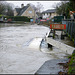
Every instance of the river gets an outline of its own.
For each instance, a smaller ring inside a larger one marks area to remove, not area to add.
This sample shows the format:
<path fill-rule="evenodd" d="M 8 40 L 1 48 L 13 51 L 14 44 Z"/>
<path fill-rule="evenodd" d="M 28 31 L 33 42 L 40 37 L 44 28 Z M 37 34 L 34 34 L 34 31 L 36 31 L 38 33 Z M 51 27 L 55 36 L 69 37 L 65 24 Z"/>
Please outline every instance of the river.
<path fill-rule="evenodd" d="M 63 58 L 67 55 L 65 54 L 60 51 L 58 51 L 58 49 L 54 47 L 53 46 L 53 51 L 52 49 L 48 49 L 47 46 L 47 44 L 45 43 L 43 43 L 44 45 L 42 49 L 41 50 L 40 45 L 42 38 L 45 38 L 46 34 L 47 33 L 51 30 L 47 27 L 34 24 L 34 25 L 17 24 L 0 24 L 0 74 L 21 74 L 19 73 L 24 74 L 33 74 L 42 66 L 44 62 L 48 60 L 55 59 Z"/>

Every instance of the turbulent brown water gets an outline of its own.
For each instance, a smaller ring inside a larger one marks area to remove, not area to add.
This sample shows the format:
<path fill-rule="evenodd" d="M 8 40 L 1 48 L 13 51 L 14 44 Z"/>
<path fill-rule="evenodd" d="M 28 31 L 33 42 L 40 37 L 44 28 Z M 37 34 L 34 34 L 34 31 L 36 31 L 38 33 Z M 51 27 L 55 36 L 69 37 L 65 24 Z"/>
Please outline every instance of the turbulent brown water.
<path fill-rule="evenodd" d="M 47 48 L 47 45 L 44 41 L 40 50 L 40 45 L 42 38 L 44 38 L 46 36 L 46 32 L 47 33 L 51 30 L 47 27 L 34 24 L 36 25 L 32 25 L 18 24 L 17 24 L 0 24 L 0 74 L 5 74 L 3 73 L 10 74 L 14 74 L 14 73 L 18 74 L 22 73 L 20 74 L 33 74 L 42 66 L 44 62 L 48 60 L 55 59 L 63 58 L 67 55 L 61 52 L 63 51 L 58 51 L 58 49 L 54 47 L 53 46 L 53 50 Z"/>

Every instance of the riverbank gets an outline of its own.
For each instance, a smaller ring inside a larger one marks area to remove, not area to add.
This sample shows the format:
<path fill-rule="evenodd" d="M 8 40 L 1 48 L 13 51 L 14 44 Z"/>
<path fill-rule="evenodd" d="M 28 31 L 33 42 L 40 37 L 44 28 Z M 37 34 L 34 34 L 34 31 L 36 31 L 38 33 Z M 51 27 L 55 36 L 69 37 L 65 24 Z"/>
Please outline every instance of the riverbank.
<path fill-rule="evenodd" d="M 67 55 L 65 60 L 65 58 L 61 59 L 55 59 L 47 61 L 43 64 L 35 74 L 35 75 L 44 74 L 60 74 L 58 75 L 67 74 L 75 74 L 75 66 L 72 65 L 75 65 L 75 54 L 74 51 L 72 55 Z M 58 36 L 59 37 L 55 36 L 55 40 L 62 42 L 60 43 L 65 43 L 65 45 L 68 45 L 74 47 L 72 40 L 71 42 L 70 39 L 67 37 L 66 36 L 64 40 L 59 39 L 62 38 L 60 36 L 61 32 L 60 30 L 60 34 L 59 34 L 58 30 L 56 33 Z M 48 37 L 51 38 L 53 37 Z M 68 57 L 69 57 L 69 58 L 68 59 Z"/>
<path fill-rule="evenodd" d="M 63 66 L 64 71 L 65 72 L 61 71 L 58 73 L 59 75 L 66 74 L 74 75 L 75 73 L 75 49 L 73 53 L 71 53 L 73 54 L 68 57 L 68 62 L 64 63 L 59 63 L 59 65 Z"/>
<path fill-rule="evenodd" d="M 45 74 L 49 75 L 52 74 L 56 75 L 60 73 L 61 72 L 65 72 L 63 68 L 64 67 L 58 64 L 60 63 L 64 63 L 68 62 L 68 61 L 67 57 L 66 59 L 55 59 L 46 61 L 39 69 L 35 74 L 36 75 L 43 74 L 41 75 Z"/>
<path fill-rule="evenodd" d="M 75 74 L 75 49 L 71 56 L 69 56 L 68 69 L 68 74 Z"/>
<path fill-rule="evenodd" d="M 75 73 L 75 50 L 72 55 L 65 59 L 55 59 L 47 61 L 43 64 L 35 74 L 35 75 L 44 74 L 53 74 L 66 75 L 64 74 L 69 75 L 67 74 L 74 75 Z"/>
<path fill-rule="evenodd" d="M 70 56 L 69 54 L 67 57 L 68 61 L 69 62 L 63 63 L 62 62 L 57 64 L 60 64 L 58 65 L 62 66 L 64 71 L 59 71 L 58 73 L 59 75 L 66 74 L 75 74 L 75 49 Z M 72 42 L 68 36 L 66 37 L 65 37 L 63 41 L 61 40 L 60 39 L 61 42 L 66 44 L 70 46 L 75 48 L 74 43 L 73 45 L 73 40 Z M 58 33 L 57 32 L 57 34 L 58 34 Z M 57 40 L 57 39 L 56 38 L 56 40 Z M 67 41 L 68 40 L 70 41 Z M 62 58 L 62 60 L 63 60 L 63 59 Z"/>

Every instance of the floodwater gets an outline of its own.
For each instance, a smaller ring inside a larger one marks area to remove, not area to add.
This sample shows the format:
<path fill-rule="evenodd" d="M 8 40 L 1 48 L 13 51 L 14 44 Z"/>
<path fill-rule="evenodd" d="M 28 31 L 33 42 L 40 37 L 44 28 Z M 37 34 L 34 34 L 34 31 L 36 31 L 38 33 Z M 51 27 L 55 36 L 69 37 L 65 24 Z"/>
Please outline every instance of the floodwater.
<path fill-rule="evenodd" d="M 58 49 L 54 47 L 52 51 L 52 49 L 48 49 L 47 46 L 47 45 L 44 41 L 41 48 L 40 44 L 42 39 L 45 38 L 46 34 L 47 33 L 51 30 L 47 27 L 34 24 L 34 25 L 17 24 L 0 24 L 1 25 L 0 30 L 0 74 L 21 74 L 19 73 L 24 74 L 33 74 L 43 65 L 45 61 L 53 59 L 56 59 L 63 58 L 67 55 L 61 52 L 63 51 L 58 51 Z"/>

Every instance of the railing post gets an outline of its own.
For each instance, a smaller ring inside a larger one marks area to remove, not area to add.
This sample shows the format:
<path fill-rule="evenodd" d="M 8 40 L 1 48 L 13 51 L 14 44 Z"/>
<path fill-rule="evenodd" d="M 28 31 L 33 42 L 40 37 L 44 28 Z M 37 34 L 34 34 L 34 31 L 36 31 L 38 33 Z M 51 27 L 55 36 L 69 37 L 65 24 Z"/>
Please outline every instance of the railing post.
<path fill-rule="evenodd" d="M 53 31 L 53 40 L 55 37 L 55 28 Z"/>
<path fill-rule="evenodd" d="M 72 40 L 72 28 L 73 22 L 71 20 L 70 29 L 70 40 Z"/>

